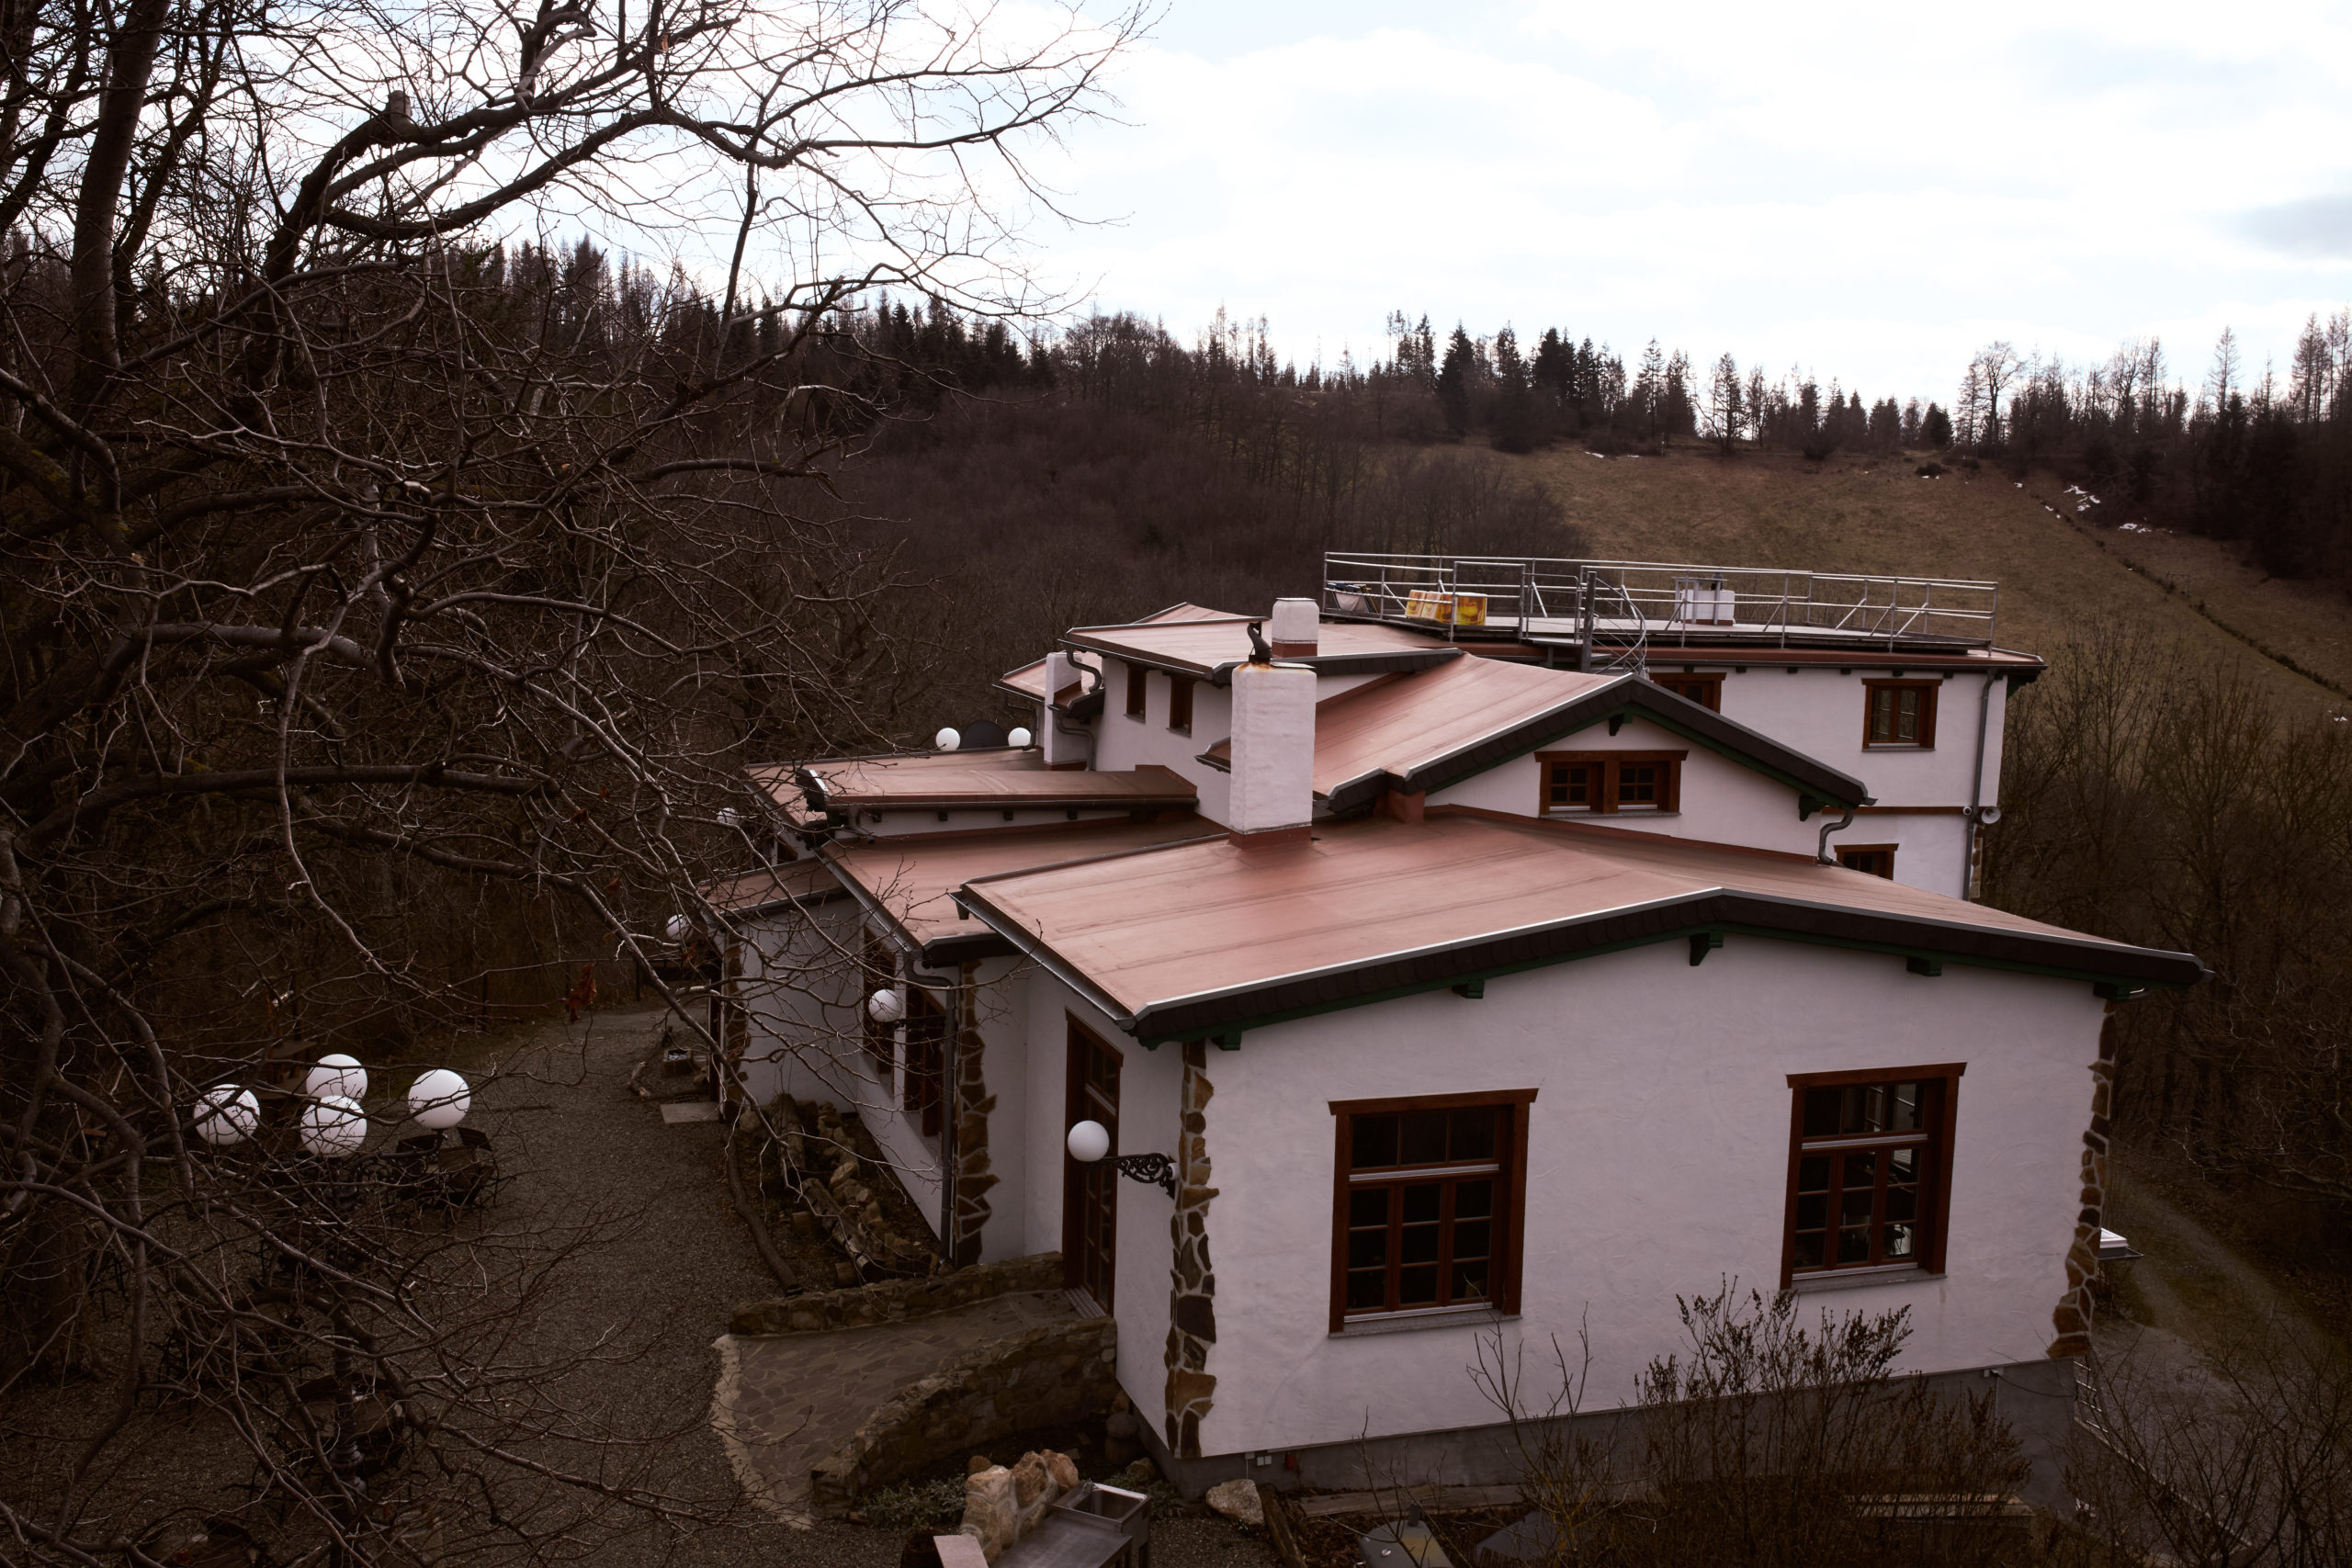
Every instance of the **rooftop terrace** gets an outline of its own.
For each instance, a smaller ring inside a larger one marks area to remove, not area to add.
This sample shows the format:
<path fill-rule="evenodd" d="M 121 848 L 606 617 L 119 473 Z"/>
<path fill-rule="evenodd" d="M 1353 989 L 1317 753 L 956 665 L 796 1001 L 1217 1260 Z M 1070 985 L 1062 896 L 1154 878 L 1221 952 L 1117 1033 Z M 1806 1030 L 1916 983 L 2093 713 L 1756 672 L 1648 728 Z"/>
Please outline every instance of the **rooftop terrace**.
<path fill-rule="evenodd" d="M 1990 581 L 1679 564 L 1493 556 L 1448 556 L 1347 552 L 1326 554 L 1321 603 L 1327 617 L 1420 628 L 1455 641 L 1513 640 L 1542 647 L 1576 649 L 1588 667 L 1638 663 L 1644 650 L 1666 647 L 1866 648 L 1953 651 L 1991 646 L 1998 587 Z"/>

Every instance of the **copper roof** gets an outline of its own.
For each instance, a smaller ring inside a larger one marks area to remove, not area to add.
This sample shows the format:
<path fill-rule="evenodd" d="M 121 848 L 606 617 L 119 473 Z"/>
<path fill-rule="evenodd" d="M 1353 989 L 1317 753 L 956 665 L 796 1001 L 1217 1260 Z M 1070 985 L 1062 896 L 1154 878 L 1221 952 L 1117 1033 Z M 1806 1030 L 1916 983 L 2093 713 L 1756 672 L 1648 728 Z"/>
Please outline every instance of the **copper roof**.
<path fill-rule="evenodd" d="M 842 890 L 829 868 L 819 860 L 806 859 L 771 867 L 763 867 L 713 880 L 697 890 L 704 900 L 712 909 L 727 914 L 748 914 L 790 903 L 814 902 L 841 896 Z"/>
<path fill-rule="evenodd" d="M 1156 848 L 1212 833 L 1222 840 L 1224 829 L 1190 816 L 1173 821 L 1088 823 L 975 832 L 895 836 L 850 846 L 832 844 L 820 851 L 824 863 L 867 908 L 884 915 L 933 964 L 1014 951 L 996 931 L 959 913 L 952 893 L 972 878 L 1032 868 L 1055 866 L 1142 848 Z"/>
<path fill-rule="evenodd" d="M 1222 682 L 1231 667 L 1246 661 L 1251 653 L 1246 627 L 1254 617 L 1237 616 L 1116 626 L 1075 627 L 1063 640 L 1073 649 L 1107 652 L 1134 662 Z M 1366 672 L 1418 668 L 1459 657 L 1463 651 L 1424 633 L 1382 624 L 1326 621 L 1319 626 L 1317 654 L 1298 660 L 1327 673 Z"/>
<path fill-rule="evenodd" d="M 1855 806 L 1871 799 L 1863 783 L 1637 676 L 1575 672 L 1484 659 L 1460 659 L 1420 671 L 1386 676 L 1317 704 L 1314 788 L 1336 810 L 1346 810 L 1389 788 L 1410 794 L 1445 787 L 1541 745 L 1619 715 L 1639 714 L 1817 799 Z M 1221 740 L 1204 755 L 1215 763 L 1227 761 L 1231 743 Z"/>
<path fill-rule="evenodd" d="M 1003 874 L 967 884 L 965 899 L 987 922 L 1147 1041 L 1204 1032 L 1634 943 L 1727 930 L 2036 970 L 2106 983 L 2191 983 L 2203 974 L 2195 958 L 2111 942 L 1801 856 L 1445 807 L 1416 825 L 1378 818 L 1320 828 L 1308 844 L 1242 848 L 1220 839 L 1053 869 Z"/>
<path fill-rule="evenodd" d="M 997 686 L 1013 695 L 1042 702 L 1046 697 L 1046 660 L 1041 659 L 1010 671 L 997 679 Z M 1247 620 L 1235 615 L 1183 602 L 1180 602 L 1130 624 L 1139 626 L 1185 621 Z"/>
<path fill-rule="evenodd" d="M 796 825 L 808 826 L 821 820 L 826 810 L 1003 806 L 1010 807 L 1093 807 L 1190 808 L 1197 799 L 1193 784 L 1170 770 L 1154 764 L 1124 771 L 1048 769 L 1036 750 L 1004 749 L 814 761 L 797 767 L 770 765 L 749 770 Z"/>

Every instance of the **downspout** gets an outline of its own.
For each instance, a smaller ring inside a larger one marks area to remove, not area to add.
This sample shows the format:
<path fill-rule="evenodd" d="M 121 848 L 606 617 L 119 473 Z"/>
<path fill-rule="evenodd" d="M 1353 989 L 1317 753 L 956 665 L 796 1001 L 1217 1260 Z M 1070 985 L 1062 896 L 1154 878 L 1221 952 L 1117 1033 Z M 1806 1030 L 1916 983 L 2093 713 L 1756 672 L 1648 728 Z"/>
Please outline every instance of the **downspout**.
<path fill-rule="evenodd" d="M 1965 828 L 1960 896 L 1964 901 L 1971 897 L 1978 832 L 1980 825 L 1985 752 L 1989 736 L 1989 699 L 1996 673 L 1987 671 L 1980 696 L 1980 722 L 1970 803 L 1964 817 Z"/>
<path fill-rule="evenodd" d="M 938 1088 L 942 1114 L 940 1146 L 941 1201 L 938 1258 L 943 1266 L 953 1267 L 955 1257 L 957 1186 L 957 1134 L 960 1119 L 960 1078 L 958 1049 L 971 987 L 971 966 L 967 964 L 959 972 L 959 984 L 955 987 L 942 1052 L 941 1082 Z"/>
<path fill-rule="evenodd" d="M 1820 833 L 1817 858 L 1820 863 L 1833 865 L 1838 863 L 1830 850 L 1828 841 L 1831 835 L 1850 827 L 1857 814 L 1857 807 L 1847 807 L 1842 817 L 1835 822 L 1826 822 Z"/>
<path fill-rule="evenodd" d="M 1094 772 L 1096 738 L 1094 730 L 1080 720 L 1074 729 L 1065 719 L 1065 714 L 1054 706 L 1049 695 L 1045 709 L 1058 734 L 1082 739 L 1086 748 L 1086 771 Z M 1099 667 L 1089 667 L 1080 662 L 1076 652 L 1068 655 L 1072 669 L 1092 679 L 1092 690 L 1082 690 L 1079 700 L 1105 689 L 1102 674 Z"/>

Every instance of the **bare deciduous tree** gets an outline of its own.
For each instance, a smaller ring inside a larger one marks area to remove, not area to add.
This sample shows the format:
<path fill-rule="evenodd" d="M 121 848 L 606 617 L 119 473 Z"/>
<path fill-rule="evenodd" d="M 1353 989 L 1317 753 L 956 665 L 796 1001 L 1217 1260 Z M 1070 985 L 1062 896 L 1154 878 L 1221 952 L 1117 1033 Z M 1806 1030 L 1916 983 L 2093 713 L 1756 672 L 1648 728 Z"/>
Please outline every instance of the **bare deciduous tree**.
<path fill-rule="evenodd" d="M 141 1526 L 99 1485 L 151 1393 L 205 1401 L 264 1472 L 288 1540 L 356 1561 L 381 1556 L 407 1517 L 357 1481 L 367 1389 L 400 1406 L 424 1450 L 404 1483 L 479 1512 L 504 1483 L 638 1502 L 557 1441 L 566 1412 L 537 1409 L 531 1443 L 514 1439 L 517 1371 L 496 1353 L 544 1264 L 464 1272 L 480 1237 L 428 1238 L 351 1180 L 263 1136 L 268 1156 L 206 1155 L 187 1120 L 198 1091 L 230 1078 L 267 1087 L 321 1024 L 434 1007 L 518 926 L 634 952 L 713 859 L 743 859 L 741 748 L 789 753 L 870 739 L 890 721 L 863 705 L 900 656 L 870 613 L 893 568 L 847 525 L 813 526 L 792 502 L 873 420 L 841 308 L 877 284 L 917 289 L 1001 318 L 1035 305 L 1003 249 L 1050 193 L 1029 176 L 1025 150 L 1101 105 L 1101 72 L 1140 19 L 934 9 L 910 3 L 383 6 L 202 0 L 45 1 L 0 18 L 0 981 L 8 995 L 0 1123 L 0 1394 L 40 1377 L 102 1370 L 107 1411 L 59 1471 L 0 1484 L 0 1526 L 40 1561 L 141 1560 Z M 710 267 L 706 287 L 538 239 L 584 226 Z M 522 1506 L 493 1514 L 510 1547 L 556 1540 Z"/>

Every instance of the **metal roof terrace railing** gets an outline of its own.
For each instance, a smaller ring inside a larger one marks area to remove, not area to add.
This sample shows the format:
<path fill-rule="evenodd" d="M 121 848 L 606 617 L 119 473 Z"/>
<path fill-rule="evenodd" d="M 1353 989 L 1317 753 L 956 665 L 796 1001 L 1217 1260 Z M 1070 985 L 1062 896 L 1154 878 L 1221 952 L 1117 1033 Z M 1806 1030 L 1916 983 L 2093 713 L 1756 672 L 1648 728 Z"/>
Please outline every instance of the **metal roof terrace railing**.
<path fill-rule="evenodd" d="M 1626 561 L 1334 552 L 1325 555 L 1323 609 L 1338 616 L 1426 626 L 1456 639 L 1511 637 L 1532 642 L 1633 650 L 1661 646 L 1991 646 L 1998 584 L 1987 581 Z"/>

